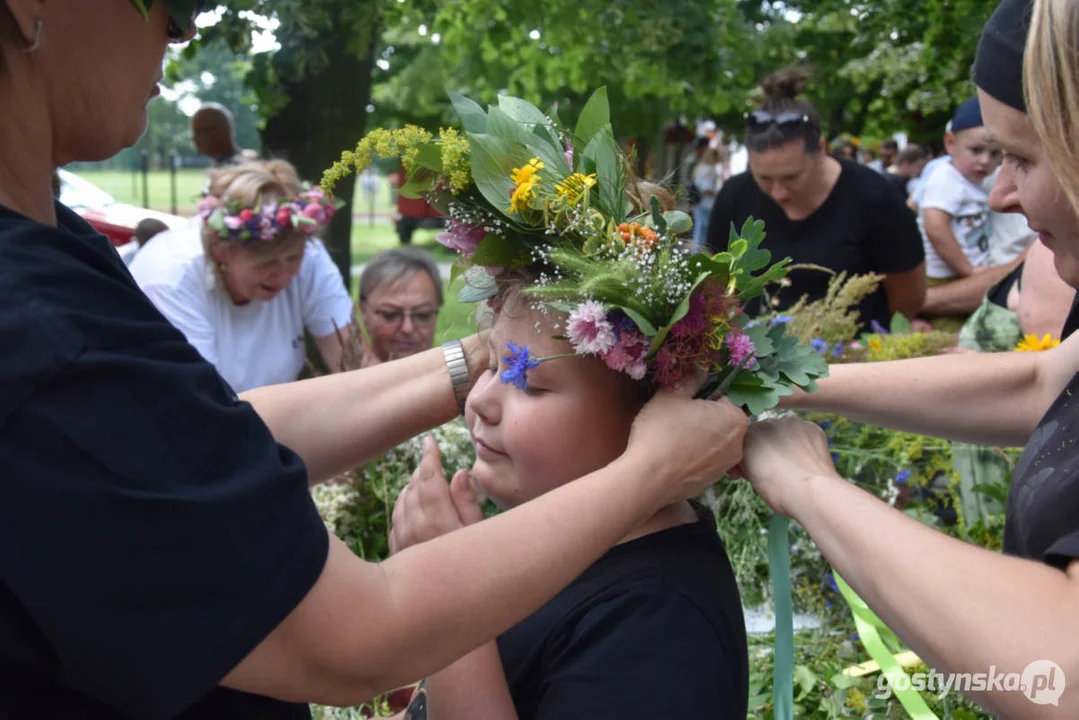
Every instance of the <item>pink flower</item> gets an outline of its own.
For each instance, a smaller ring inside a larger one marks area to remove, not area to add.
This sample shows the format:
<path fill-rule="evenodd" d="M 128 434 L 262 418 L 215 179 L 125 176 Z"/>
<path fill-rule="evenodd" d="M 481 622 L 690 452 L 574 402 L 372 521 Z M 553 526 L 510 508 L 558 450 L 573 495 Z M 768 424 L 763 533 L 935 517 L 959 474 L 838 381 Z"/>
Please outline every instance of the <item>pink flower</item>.
<path fill-rule="evenodd" d="M 322 206 L 316 203 L 310 203 L 302 211 L 303 216 L 312 220 L 320 225 L 325 224 L 327 220 L 325 210 Z"/>
<path fill-rule="evenodd" d="M 577 354 L 586 355 L 595 354 L 602 355 L 614 347 L 617 339 L 612 325 L 606 317 L 602 304 L 595 301 L 588 301 L 581 304 L 570 314 L 567 326 L 568 336 Z"/>
<path fill-rule="evenodd" d="M 724 341 L 727 347 L 730 358 L 730 364 L 733 366 L 741 366 L 745 367 L 752 363 L 756 350 L 755 346 L 750 337 L 744 333 L 732 330 L 726 336 Z M 749 360 L 745 360 L 748 356 Z"/>
<path fill-rule="evenodd" d="M 284 228 L 288 228 L 291 226 L 292 210 L 287 206 L 283 206 L 277 212 L 275 218 L 277 223 Z"/>
<path fill-rule="evenodd" d="M 241 228 L 244 223 L 239 216 L 225 216 L 223 220 L 226 227 L 231 230 L 235 230 Z"/>
<path fill-rule="evenodd" d="M 573 168 L 574 150 L 572 144 L 567 143 L 565 151 L 565 157 L 567 164 L 572 171 Z"/>
<path fill-rule="evenodd" d="M 254 216 L 252 210 L 244 208 L 239 214 L 239 218 L 240 222 L 245 223 L 249 222 Z"/>
<path fill-rule="evenodd" d="M 211 196 L 207 196 L 198 202 L 197 209 L 198 214 L 203 221 L 206 221 L 211 214 L 216 210 L 221 207 L 221 202 L 217 197 Z"/>
<path fill-rule="evenodd" d="M 435 236 L 436 241 L 448 248 L 460 252 L 465 257 L 471 257 L 480 243 L 488 233 L 480 227 L 459 222 L 454 220 L 450 220 L 446 231 L 439 233 Z"/>
<path fill-rule="evenodd" d="M 647 338 L 639 332 L 633 331 L 623 331 L 613 347 L 603 355 L 603 359 L 612 370 L 625 372 L 636 380 L 644 379 L 647 369 L 645 360 L 650 344 Z"/>

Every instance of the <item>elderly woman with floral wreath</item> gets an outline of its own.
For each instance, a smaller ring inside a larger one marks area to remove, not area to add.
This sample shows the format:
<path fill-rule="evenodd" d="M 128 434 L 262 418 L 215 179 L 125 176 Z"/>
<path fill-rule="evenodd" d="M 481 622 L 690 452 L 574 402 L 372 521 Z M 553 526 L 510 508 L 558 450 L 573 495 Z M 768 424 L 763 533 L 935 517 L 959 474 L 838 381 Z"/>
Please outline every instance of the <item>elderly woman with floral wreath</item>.
<path fill-rule="evenodd" d="M 305 362 L 305 330 L 309 331 L 329 371 L 338 371 L 351 330 L 352 300 L 334 263 L 315 234 L 329 223 L 336 208 L 319 188 L 304 190 L 292 165 L 276 160 L 228 167 L 211 173 L 208 195 L 198 204 L 201 223 L 176 230 L 138 254 L 129 269 L 145 294 L 237 392 L 296 380 Z"/>

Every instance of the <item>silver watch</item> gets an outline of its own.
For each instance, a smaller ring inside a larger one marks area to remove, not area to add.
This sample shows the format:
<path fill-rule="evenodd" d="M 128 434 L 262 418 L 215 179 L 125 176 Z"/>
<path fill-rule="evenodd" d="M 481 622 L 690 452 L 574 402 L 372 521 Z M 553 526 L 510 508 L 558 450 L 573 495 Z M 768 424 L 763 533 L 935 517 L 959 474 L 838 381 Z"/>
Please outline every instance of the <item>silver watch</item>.
<path fill-rule="evenodd" d="M 471 387 L 471 381 L 463 345 L 460 340 L 450 340 L 441 345 L 460 412 L 464 414 L 465 402 Z"/>

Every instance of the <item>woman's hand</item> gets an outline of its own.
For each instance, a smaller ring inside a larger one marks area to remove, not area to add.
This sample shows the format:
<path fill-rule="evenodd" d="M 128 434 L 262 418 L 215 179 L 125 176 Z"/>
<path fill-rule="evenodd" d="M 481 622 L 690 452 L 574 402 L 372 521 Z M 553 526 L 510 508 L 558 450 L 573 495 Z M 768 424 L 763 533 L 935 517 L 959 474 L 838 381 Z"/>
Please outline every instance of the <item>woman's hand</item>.
<path fill-rule="evenodd" d="M 446 483 L 437 442 L 428 434 L 423 441 L 423 456 L 420 464 L 399 496 L 394 507 L 389 545 L 390 552 L 394 554 L 408 547 L 421 543 L 484 519 L 467 470 L 459 470 L 450 483 Z"/>
<path fill-rule="evenodd" d="M 777 419 L 755 423 L 749 427 L 744 443 L 744 455 L 740 466 L 735 473 L 746 477 L 756 491 L 775 511 L 789 516 L 797 505 L 797 494 L 804 488 L 806 479 L 816 476 L 838 476 L 832 461 L 826 435 L 819 425 L 791 415 Z"/>
<path fill-rule="evenodd" d="M 743 437 L 746 431 L 747 419 L 744 413 L 726 399 L 712 400 L 692 399 L 697 385 L 690 383 L 673 390 L 660 390 L 642 409 L 633 423 L 627 448 L 623 456 L 653 469 L 667 483 L 662 489 L 663 506 L 695 497 L 717 481 L 741 459 Z"/>

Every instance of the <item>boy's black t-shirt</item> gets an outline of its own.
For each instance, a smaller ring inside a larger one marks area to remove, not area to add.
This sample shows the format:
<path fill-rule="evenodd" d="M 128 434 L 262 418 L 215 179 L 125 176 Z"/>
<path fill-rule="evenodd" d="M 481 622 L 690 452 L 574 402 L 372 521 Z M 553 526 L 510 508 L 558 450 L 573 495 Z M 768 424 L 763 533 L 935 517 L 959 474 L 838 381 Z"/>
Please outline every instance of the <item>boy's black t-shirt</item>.
<path fill-rule="evenodd" d="M 1079 557 L 1079 445 L 1075 442 L 1079 429 L 1079 374 L 1076 374 L 1051 406 L 1033 433 L 1014 469 L 1007 509 L 1003 549 L 1005 553 L 1042 562 L 1063 569 L 1073 560 Z M 1064 336 L 1068 337 L 1079 323 L 1079 300 L 1077 298 L 1065 326 Z"/>
<path fill-rule="evenodd" d="M 519 720 L 562 720 L 694 718 L 744 720 L 748 710 L 748 663 L 744 616 L 733 572 L 710 513 L 703 512 L 700 521 L 668 529 L 616 546 L 545 606 L 498 638 L 498 647 Z"/>
<path fill-rule="evenodd" d="M 276 443 L 266 426 L 140 292 L 109 242 L 65 207 L 57 205 L 59 228 L 46 227 L 0 206 L 0 501 L 0 717 L 76 720 L 251 718 L 266 720 L 309 717 L 308 707 L 219 688 L 218 683 L 299 604 L 321 574 L 329 539 L 308 492 L 306 470 L 299 456 Z"/>
<path fill-rule="evenodd" d="M 850 275 L 867 273 L 894 274 L 915 270 L 924 260 L 924 248 L 914 215 L 887 180 L 872 169 L 840 159 L 841 172 L 832 191 L 820 208 L 803 220 L 790 220 L 779 205 L 761 190 L 749 171 L 735 176 L 726 182 L 718 194 L 709 222 L 707 242 L 713 253 L 727 249 L 732 222 L 738 231 L 749 216 L 764 221 L 766 236 L 760 247 L 770 251 L 773 263 L 790 256 L 795 264 L 812 264 Z M 767 290 L 779 300 L 778 309 L 789 308 L 804 295 L 811 302 L 825 297 L 831 275 L 818 270 L 792 270 L 788 275 L 790 286 L 771 285 Z M 891 322 L 887 296 L 882 286 L 859 305 L 860 319 L 865 327 L 874 319 L 887 328 Z M 746 309 L 750 314 L 762 313 L 761 303 L 753 300 Z"/>

